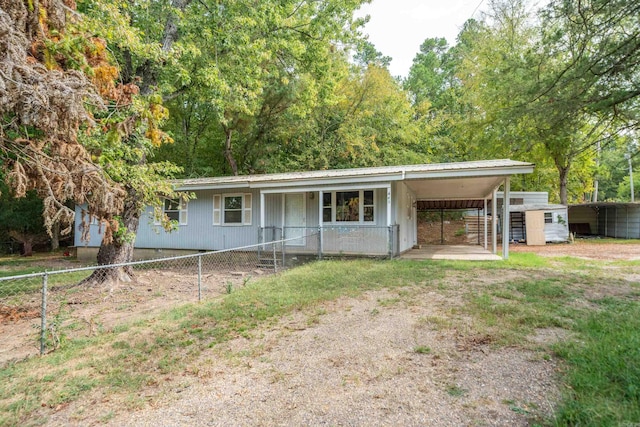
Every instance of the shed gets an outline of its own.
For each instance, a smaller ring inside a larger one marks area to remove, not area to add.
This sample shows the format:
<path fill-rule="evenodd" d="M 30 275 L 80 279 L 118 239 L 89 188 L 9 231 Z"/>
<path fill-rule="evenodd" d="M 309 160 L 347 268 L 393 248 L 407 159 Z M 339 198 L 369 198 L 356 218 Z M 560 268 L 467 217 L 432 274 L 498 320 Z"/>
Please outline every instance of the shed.
<path fill-rule="evenodd" d="M 640 203 L 596 202 L 598 203 L 590 203 L 570 205 L 568 210 L 569 216 L 569 229 L 573 232 L 579 235 L 598 235 L 608 237 L 627 239 L 634 239 L 640 238 Z"/>
<path fill-rule="evenodd" d="M 528 204 L 510 206 L 510 240 L 515 241 L 526 241 L 528 245 L 543 245 L 547 242 L 559 243 L 567 241 L 569 237 L 568 216 L 568 207 L 560 204 Z"/>

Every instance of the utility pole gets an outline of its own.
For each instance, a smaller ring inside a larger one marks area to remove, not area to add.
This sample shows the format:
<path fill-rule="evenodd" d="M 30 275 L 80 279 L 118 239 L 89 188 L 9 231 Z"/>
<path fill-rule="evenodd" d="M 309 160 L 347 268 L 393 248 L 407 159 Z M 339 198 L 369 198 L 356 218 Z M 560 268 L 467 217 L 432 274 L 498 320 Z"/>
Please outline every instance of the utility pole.
<path fill-rule="evenodd" d="M 637 139 L 632 139 L 628 147 L 625 157 L 628 161 L 629 168 L 630 188 L 630 200 L 632 203 L 635 201 L 634 188 L 633 172 L 632 161 L 634 153 L 636 153 L 638 149 L 638 143 Z"/>
<path fill-rule="evenodd" d="M 632 157 L 629 153 L 628 157 L 629 169 L 630 183 L 631 201 L 633 204 L 634 200 L 634 187 L 633 176 L 632 161 Z"/>
<path fill-rule="evenodd" d="M 596 150 L 597 148 L 596 159 L 596 178 L 594 182 L 594 188 L 592 200 L 593 204 L 598 202 L 598 190 L 599 184 L 598 177 L 600 161 L 600 157 L 601 149 L 600 140 L 598 140 Z"/>

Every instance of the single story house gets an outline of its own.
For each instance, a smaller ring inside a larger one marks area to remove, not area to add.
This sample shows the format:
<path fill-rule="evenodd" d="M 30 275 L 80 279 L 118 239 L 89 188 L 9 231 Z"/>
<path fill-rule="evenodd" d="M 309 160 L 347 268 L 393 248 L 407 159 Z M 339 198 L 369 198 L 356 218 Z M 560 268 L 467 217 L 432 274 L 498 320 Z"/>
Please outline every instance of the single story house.
<path fill-rule="evenodd" d="M 569 206 L 569 226 L 571 231 L 579 235 L 598 235 L 608 237 L 628 239 L 636 239 L 640 238 L 640 203 L 629 202 L 625 203 L 619 202 L 595 202 L 593 203 L 576 204 Z"/>
<path fill-rule="evenodd" d="M 497 189 L 501 187 L 508 196 L 511 175 L 531 173 L 534 167 L 532 163 L 503 159 L 496 160 L 347 169 L 176 180 L 176 190 L 194 193 L 196 198 L 184 203 L 170 200 L 165 200 L 164 213 L 179 223 L 176 231 L 166 232 L 153 221 L 153 209 L 149 208 L 140 223 L 135 243 L 136 252 L 147 251 L 159 256 L 173 254 L 180 251 L 212 251 L 247 246 L 283 238 L 294 239 L 287 242 L 288 250 L 303 253 L 385 256 L 395 256 L 411 249 L 417 242 L 417 202 L 459 205 L 463 208 L 495 203 Z M 93 258 L 102 239 L 98 225 L 93 224 L 88 242 L 80 241 L 80 233 L 76 233 L 75 243 L 79 258 Z M 75 219 L 80 222 L 83 207 L 77 206 Z M 508 257 L 508 244 L 503 246 L 503 258 Z M 148 257 L 154 255 L 137 253 L 136 257 Z M 314 231 L 317 238 L 307 238 Z M 498 227 L 494 217 L 492 227 Z M 492 247 L 496 254 L 495 238 Z M 485 235 L 484 246 L 489 246 Z M 502 227 L 509 229 L 506 221 Z"/>

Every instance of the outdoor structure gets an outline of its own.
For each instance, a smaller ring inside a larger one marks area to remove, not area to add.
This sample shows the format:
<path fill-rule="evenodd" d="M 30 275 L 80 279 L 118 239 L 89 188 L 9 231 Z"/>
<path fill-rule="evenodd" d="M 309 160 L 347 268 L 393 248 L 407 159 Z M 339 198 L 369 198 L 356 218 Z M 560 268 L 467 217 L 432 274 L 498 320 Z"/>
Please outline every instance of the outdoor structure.
<path fill-rule="evenodd" d="M 176 180 L 177 190 L 196 194 L 196 198 L 186 203 L 168 200 L 164 203 L 164 213 L 179 224 L 176 231 L 167 233 L 153 219 L 153 211 L 150 207 L 141 221 L 135 243 L 135 248 L 163 256 L 178 251 L 206 251 L 240 247 L 286 238 L 288 253 L 328 255 L 394 256 L 412 249 L 417 242 L 417 204 L 448 205 L 455 204 L 463 208 L 482 206 L 486 213 L 488 204 L 495 204 L 497 190 L 502 186 L 505 194 L 509 195 L 510 177 L 515 174 L 532 173 L 534 165 L 530 163 L 505 159 L 441 164 L 428 164 L 225 177 Z M 101 241 L 98 224 L 92 224 L 90 242 L 82 242 L 78 232 L 75 241 L 80 259 L 94 256 Z M 77 224 L 82 218 L 82 209 L 79 205 L 76 209 Z M 508 242 L 503 247 L 502 258 L 508 258 Z M 489 247 L 486 231 L 482 243 L 485 249 Z M 494 254 L 497 250 L 496 239 L 490 243 Z M 497 227 L 495 216 L 490 224 L 494 231 Z M 502 228 L 508 230 L 509 224 L 505 221 Z M 485 230 L 489 218 L 484 215 Z M 509 202 L 503 208 L 509 211 Z"/>
<path fill-rule="evenodd" d="M 628 239 L 635 239 L 640 238 L 640 203 L 597 202 L 599 203 L 591 203 L 570 205 L 568 210 L 569 218 L 569 227 L 571 232 L 581 235 L 598 235 L 608 237 Z"/>
<path fill-rule="evenodd" d="M 511 191 L 510 194 L 510 206 L 521 205 L 546 205 L 549 203 L 548 198 L 548 192 L 519 191 Z M 496 195 L 497 197 L 497 207 L 499 212 L 502 208 L 502 205 L 504 197 L 503 191 L 498 191 Z"/>
<path fill-rule="evenodd" d="M 569 237 L 568 217 L 567 206 L 558 204 L 548 204 L 548 192 L 537 192 L 519 191 L 510 193 L 509 202 L 510 208 L 508 240 L 512 242 L 525 242 L 529 245 L 543 245 L 548 242 L 558 243 L 568 241 Z M 501 226 L 504 196 L 503 192 L 499 191 L 495 194 L 497 198 L 498 234 L 500 240 L 502 237 L 502 230 Z M 476 212 L 470 210 L 465 218 L 467 223 L 473 225 L 480 222 L 479 216 L 485 214 L 481 208 Z M 474 229 L 482 230 L 482 225 L 478 224 Z M 489 208 L 489 216 L 493 210 Z"/>
<path fill-rule="evenodd" d="M 567 206 L 559 204 L 524 204 L 510 206 L 510 227 L 509 236 L 510 240 L 515 242 L 526 241 L 527 245 L 543 245 L 547 242 L 557 243 L 569 241 L 569 232 Z"/>

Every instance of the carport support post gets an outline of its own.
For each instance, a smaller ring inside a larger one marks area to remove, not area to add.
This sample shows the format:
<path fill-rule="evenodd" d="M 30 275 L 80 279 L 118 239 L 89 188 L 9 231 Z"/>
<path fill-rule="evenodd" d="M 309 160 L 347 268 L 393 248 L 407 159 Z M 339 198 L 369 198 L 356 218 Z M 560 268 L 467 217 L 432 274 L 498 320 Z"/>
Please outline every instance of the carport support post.
<path fill-rule="evenodd" d="M 497 189 L 494 189 L 492 197 L 492 253 L 497 255 Z"/>
<path fill-rule="evenodd" d="M 321 190 L 319 190 L 318 194 L 319 214 L 318 212 L 319 218 L 319 233 L 318 240 L 319 238 L 318 245 L 318 258 L 322 260 L 323 248 L 323 232 L 324 228 L 323 221 L 324 197 L 324 192 Z"/>
<path fill-rule="evenodd" d="M 510 231 L 509 227 L 510 217 L 510 178 L 511 177 L 507 176 L 504 181 L 503 202 L 503 216 L 502 239 L 502 246 L 503 252 L 502 256 L 504 260 L 507 260 L 509 256 L 509 239 Z"/>
<path fill-rule="evenodd" d="M 484 202 L 483 210 L 484 214 L 484 219 L 483 217 L 484 223 L 483 231 L 484 237 L 484 249 L 487 250 L 488 245 L 488 241 L 487 220 L 487 200 L 485 197 Z"/>
<path fill-rule="evenodd" d="M 265 224 L 265 195 L 261 190 L 260 195 L 260 228 L 264 230 Z M 264 235 L 263 237 L 263 242 L 264 240 Z M 274 237 L 273 235 L 274 239 L 275 241 L 275 236 Z M 274 233 L 275 234 L 275 230 Z"/>
<path fill-rule="evenodd" d="M 441 208 L 440 210 L 441 216 L 441 245 L 445 244 L 444 243 L 444 209 Z"/>
<path fill-rule="evenodd" d="M 477 223 L 477 240 L 478 246 L 480 243 L 480 235 L 479 231 L 480 225 L 480 217 L 479 213 L 480 209 L 478 207 L 476 215 Z"/>

